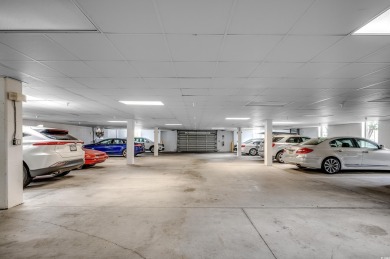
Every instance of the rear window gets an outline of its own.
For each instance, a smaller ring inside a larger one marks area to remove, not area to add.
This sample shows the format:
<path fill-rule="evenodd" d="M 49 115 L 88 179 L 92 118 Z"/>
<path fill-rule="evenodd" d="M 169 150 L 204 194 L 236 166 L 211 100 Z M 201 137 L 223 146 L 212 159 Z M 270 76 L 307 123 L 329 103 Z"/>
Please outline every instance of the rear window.
<path fill-rule="evenodd" d="M 325 141 L 326 140 L 328 139 L 326 138 L 313 138 L 305 142 L 302 142 L 301 145 L 317 145 Z"/>
<path fill-rule="evenodd" d="M 283 139 L 283 137 L 273 137 L 272 140 L 272 142 L 277 142 Z"/>
<path fill-rule="evenodd" d="M 60 140 L 78 140 L 78 139 L 70 135 L 69 135 L 67 130 L 53 129 L 34 129 L 38 132 L 51 139 Z"/>

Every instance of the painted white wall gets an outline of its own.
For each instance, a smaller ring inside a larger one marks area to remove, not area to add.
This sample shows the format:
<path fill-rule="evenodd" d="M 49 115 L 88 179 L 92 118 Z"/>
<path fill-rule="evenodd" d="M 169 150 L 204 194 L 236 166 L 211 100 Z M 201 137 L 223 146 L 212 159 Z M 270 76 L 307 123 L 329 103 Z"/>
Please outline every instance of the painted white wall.
<path fill-rule="evenodd" d="M 328 127 L 328 137 L 346 136 L 361 137 L 362 135 L 362 128 L 361 123 L 352 123 L 350 124 L 330 125 Z"/>
<path fill-rule="evenodd" d="M 387 121 L 379 121 L 378 124 L 378 143 L 383 145 L 387 148 L 390 148 L 390 120 L 385 120 Z"/>
<path fill-rule="evenodd" d="M 0 209 L 7 209 L 23 203 L 23 156 L 22 145 L 12 145 L 12 142 L 14 130 L 14 115 L 13 102 L 7 99 L 7 92 L 14 92 L 22 94 L 22 82 L 9 78 L 0 77 Z M 15 138 L 22 139 L 22 102 L 16 102 L 16 133 Z"/>
<path fill-rule="evenodd" d="M 318 137 L 319 127 L 312 127 L 308 128 L 300 128 L 300 135 L 305 136 L 312 138 L 316 138 Z"/>
<path fill-rule="evenodd" d="M 160 131 L 161 135 L 161 141 L 164 145 L 165 151 L 170 152 L 177 152 L 177 130 L 168 130 L 166 131 Z"/>
<path fill-rule="evenodd" d="M 241 130 L 242 134 L 242 142 L 244 142 L 250 139 L 257 138 L 263 138 L 264 136 L 264 134 L 260 134 L 259 132 L 261 131 L 262 133 L 264 130 L 265 129 L 258 130 L 260 129 L 243 129 Z M 234 143 L 237 143 L 238 140 L 237 135 L 237 130 L 235 130 L 234 133 Z"/>
<path fill-rule="evenodd" d="M 217 133 L 217 148 L 218 152 L 231 152 L 231 144 L 233 141 L 234 132 L 232 131 L 218 130 Z"/>
<path fill-rule="evenodd" d="M 86 144 L 92 143 L 94 138 L 93 129 L 92 127 L 80 126 L 66 124 L 47 122 L 31 120 L 23 120 L 23 125 L 28 126 L 33 126 L 42 125 L 45 127 L 59 128 L 60 129 L 68 130 L 71 135 L 81 140 Z M 107 133 L 106 131 L 105 134 Z"/>

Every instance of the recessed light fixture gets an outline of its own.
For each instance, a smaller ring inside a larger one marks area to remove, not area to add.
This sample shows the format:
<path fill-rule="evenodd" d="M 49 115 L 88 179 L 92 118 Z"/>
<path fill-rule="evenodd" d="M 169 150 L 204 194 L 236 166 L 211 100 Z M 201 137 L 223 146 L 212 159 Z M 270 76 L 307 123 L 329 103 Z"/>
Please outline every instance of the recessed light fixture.
<path fill-rule="evenodd" d="M 286 125 L 297 124 L 297 122 L 287 122 L 277 121 L 273 121 L 272 124 L 277 125 Z"/>
<path fill-rule="evenodd" d="M 108 121 L 106 122 L 113 123 L 127 123 L 127 121 Z"/>
<path fill-rule="evenodd" d="M 27 95 L 26 96 L 26 100 L 29 101 L 43 101 L 43 99 L 31 96 Z"/>
<path fill-rule="evenodd" d="M 228 117 L 224 119 L 229 120 L 248 120 L 251 118 L 246 118 L 232 117 Z"/>
<path fill-rule="evenodd" d="M 120 102 L 127 105 L 143 105 L 158 106 L 165 105 L 160 101 L 118 101 Z"/>
<path fill-rule="evenodd" d="M 181 126 L 183 124 L 164 124 L 167 126 Z"/>
<path fill-rule="evenodd" d="M 375 18 L 365 25 L 359 29 L 352 33 L 352 35 L 389 35 L 390 33 L 390 9 L 389 9 Z"/>

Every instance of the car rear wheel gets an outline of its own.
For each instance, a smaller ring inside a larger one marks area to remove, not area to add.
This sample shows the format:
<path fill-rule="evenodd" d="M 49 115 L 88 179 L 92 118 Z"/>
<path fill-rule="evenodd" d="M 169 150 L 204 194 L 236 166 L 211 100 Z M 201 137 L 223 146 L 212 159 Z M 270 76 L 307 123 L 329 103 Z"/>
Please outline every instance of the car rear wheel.
<path fill-rule="evenodd" d="M 249 155 L 253 156 L 257 155 L 257 150 L 255 148 L 251 148 L 249 151 Z"/>
<path fill-rule="evenodd" d="M 276 155 L 276 158 L 277 162 L 282 163 L 284 163 L 284 161 L 282 157 L 283 153 L 283 151 L 279 151 Z"/>
<path fill-rule="evenodd" d="M 322 164 L 322 169 L 325 173 L 329 174 L 333 174 L 339 172 L 341 168 L 341 164 L 339 160 L 338 159 L 333 157 L 329 157 L 324 160 Z"/>
<path fill-rule="evenodd" d="M 151 146 L 150 148 L 150 152 L 154 153 L 154 146 Z"/>
<path fill-rule="evenodd" d="M 32 179 L 32 177 L 31 177 L 28 169 L 26 165 L 24 163 L 23 165 L 23 188 L 27 186 L 31 183 Z"/>
<path fill-rule="evenodd" d="M 61 177 L 65 176 L 70 173 L 70 171 L 67 171 L 60 173 L 59 172 L 52 174 L 56 177 Z"/>
<path fill-rule="evenodd" d="M 127 157 L 127 149 L 124 149 L 122 153 L 123 158 L 124 157 Z"/>

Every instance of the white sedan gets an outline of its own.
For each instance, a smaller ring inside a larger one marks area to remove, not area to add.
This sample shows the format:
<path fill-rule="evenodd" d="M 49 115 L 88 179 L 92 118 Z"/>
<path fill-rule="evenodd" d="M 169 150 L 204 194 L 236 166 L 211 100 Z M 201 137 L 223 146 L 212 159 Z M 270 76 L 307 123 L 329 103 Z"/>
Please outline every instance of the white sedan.
<path fill-rule="evenodd" d="M 331 138 L 317 138 L 309 140 L 297 146 L 289 147 L 285 149 L 283 156 L 285 163 L 293 164 L 299 167 L 306 168 L 322 169 L 325 173 L 332 174 L 339 172 L 341 170 L 390 170 L 390 150 L 370 140 L 356 137 L 335 137 Z"/>
<path fill-rule="evenodd" d="M 26 187 L 31 182 L 34 177 L 43 175 L 52 174 L 56 176 L 64 176 L 74 169 L 81 167 L 84 163 L 84 152 L 82 148 L 82 142 L 70 135 L 69 135 L 67 130 L 55 129 L 51 128 L 31 127 L 24 126 L 23 129 L 23 186 Z"/>

